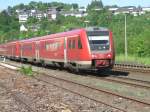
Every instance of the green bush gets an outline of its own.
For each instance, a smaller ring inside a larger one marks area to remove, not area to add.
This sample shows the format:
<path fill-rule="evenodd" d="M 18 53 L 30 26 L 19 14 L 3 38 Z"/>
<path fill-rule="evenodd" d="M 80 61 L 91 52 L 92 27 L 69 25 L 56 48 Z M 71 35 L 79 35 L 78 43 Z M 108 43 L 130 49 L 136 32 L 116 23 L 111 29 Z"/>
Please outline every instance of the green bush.
<path fill-rule="evenodd" d="M 33 73 L 32 66 L 27 66 L 29 67 L 22 66 L 20 70 L 21 73 L 29 76 L 33 76 Z"/>

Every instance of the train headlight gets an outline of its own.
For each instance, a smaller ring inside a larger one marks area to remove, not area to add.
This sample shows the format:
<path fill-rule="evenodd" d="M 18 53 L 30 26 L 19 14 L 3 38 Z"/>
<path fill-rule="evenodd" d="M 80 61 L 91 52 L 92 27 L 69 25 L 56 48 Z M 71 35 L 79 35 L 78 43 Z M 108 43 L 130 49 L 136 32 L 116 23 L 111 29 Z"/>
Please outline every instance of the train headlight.
<path fill-rule="evenodd" d="M 108 54 L 107 57 L 110 58 L 111 56 L 111 54 Z"/>
<path fill-rule="evenodd" d="M 96 55 L 92 55 L 92 58 L 97 58 L 97 56 Z"/>

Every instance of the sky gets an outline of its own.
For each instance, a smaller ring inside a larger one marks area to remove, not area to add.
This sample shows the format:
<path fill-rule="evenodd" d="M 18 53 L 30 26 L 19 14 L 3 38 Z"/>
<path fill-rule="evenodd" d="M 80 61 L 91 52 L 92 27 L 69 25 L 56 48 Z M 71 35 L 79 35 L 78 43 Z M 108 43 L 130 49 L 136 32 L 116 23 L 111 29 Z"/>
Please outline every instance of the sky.
<path fill-rule="evenodd" d="M 35 1 L 39 2 L 37 1 L 47 2 L 51 2 L 55 1 L 57 2 L 72 3 L 78 3 L 80 7 L 81 6 L 85 6 L 90 3 L 91 3 L 92 0 L 0 0 L 0 10 L 6 9 L 8 6 L 12 6 L 22 3 L 27 4 L 31 1 Z M 140 6 L 138 5 L 145 7 L 150 7 L 150 0 L 102 0 L 104 5 L 111 5 L 126 6 Z"/>

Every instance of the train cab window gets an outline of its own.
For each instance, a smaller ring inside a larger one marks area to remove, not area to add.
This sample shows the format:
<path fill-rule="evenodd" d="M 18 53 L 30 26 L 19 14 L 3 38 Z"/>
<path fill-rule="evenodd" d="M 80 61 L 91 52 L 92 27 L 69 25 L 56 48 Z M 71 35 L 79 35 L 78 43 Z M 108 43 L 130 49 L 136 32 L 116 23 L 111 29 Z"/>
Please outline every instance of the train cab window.
<path fill-rule="evenodd" d="M 78 49 L 82 49 L 82 45 L 80 37 L 78 39 Z"/>
<path fill-rule="evenodd" d="M 88 37 L 89 42 L 91 50 L 94 51 L 104 51 L 102 52 L 107 51 L 110 49 L 110 44 L 109 31 L 87 31 Z"/>

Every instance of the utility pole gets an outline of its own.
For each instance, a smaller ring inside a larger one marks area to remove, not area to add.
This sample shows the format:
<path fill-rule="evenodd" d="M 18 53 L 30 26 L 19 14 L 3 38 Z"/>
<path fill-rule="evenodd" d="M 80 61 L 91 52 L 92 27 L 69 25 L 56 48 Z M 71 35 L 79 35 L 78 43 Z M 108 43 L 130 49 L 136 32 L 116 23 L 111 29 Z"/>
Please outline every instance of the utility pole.
<path fill-rule="evenodd" d="M 88 25 L 89 21 L 87 20 L 85 21 L 84 22 L 86 26 L 87 29 Z"/>
<path fill-rule="evenodd" d="M 128 53 L 127 52 L 127 18 L 125 13 L 125 59 L 127 60 Z"/>

